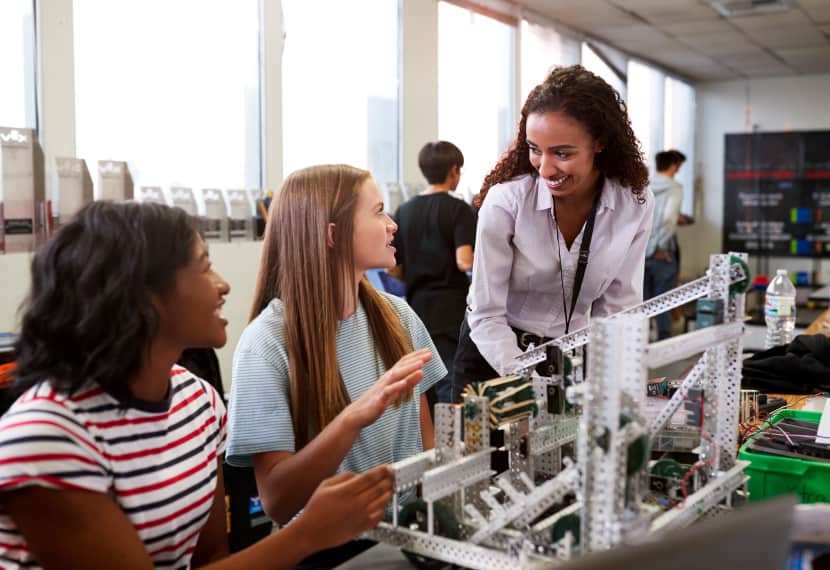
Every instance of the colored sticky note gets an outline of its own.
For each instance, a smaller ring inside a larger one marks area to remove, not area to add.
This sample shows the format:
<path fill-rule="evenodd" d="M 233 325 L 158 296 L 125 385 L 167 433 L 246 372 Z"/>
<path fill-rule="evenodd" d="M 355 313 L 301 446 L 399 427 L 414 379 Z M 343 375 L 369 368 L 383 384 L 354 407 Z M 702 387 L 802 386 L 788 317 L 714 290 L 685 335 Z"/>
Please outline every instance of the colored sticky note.
<path fill-rule="evenodd" d="M 808 208 L 792 208 L 790 214 L 790 219 L 792 223 L 812 223 L 812 209 Z"/>
<path fill-rule="evenodd" d="M 813 254 L 813 242 L 806 240 L 790 240 L 790 253 L 794 255 L 803 255 L 805 256 Z"/>

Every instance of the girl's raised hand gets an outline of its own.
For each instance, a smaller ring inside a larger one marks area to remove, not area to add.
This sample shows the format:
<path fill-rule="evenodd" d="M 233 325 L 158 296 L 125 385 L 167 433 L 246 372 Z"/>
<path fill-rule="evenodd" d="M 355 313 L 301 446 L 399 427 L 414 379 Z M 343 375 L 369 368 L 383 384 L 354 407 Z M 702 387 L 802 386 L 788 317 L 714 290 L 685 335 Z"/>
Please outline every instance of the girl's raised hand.
<path fill-rule="evenodd" d="M 404 393 L 415 386 L 423 377 L 422 366 L 432 358 L 432 353 L 430 349 L 420 349 L 404 356 L 392 367 L 383 374 L 372 387 L 359 398 L 344 409 L 342 413 L 346 415 L 352 424 L 359 429 L 371 424 L 381 416 L 391 403 Z"/>

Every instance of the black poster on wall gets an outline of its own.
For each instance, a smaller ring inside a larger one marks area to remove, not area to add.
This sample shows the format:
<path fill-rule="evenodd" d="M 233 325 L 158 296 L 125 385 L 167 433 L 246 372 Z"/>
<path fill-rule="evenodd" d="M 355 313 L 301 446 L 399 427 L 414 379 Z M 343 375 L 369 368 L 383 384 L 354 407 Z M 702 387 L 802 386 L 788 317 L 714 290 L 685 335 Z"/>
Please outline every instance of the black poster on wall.
<path fill-rule="evenodd" d="M 797 131 L 744 134 L 726 134 L 725 139 L 725 167 L 723 233 L 723 251 L 745 251 L 751 254 L 808 257 L 830 257 L 830 131 Z"/>

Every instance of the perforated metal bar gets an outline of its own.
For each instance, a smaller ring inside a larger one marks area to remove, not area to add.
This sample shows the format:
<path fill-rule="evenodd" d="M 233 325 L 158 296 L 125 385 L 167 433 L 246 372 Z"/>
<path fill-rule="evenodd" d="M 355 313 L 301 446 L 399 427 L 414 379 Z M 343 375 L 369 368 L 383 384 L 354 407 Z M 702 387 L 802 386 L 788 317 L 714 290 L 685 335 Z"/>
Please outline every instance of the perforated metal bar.
<path fill-rule="evenodd" d="M 711 475 L 719 470 L 726 471 L 734 465 L 734 452 L 737 442 L 738 395 L 740 386 L 740 350 L 742 341 L 739 335 L 726 342 L 712 347 L 705 355 L 706 369 L 704 376 L 704 412 L 702 432 L 711 436 L 702 438 L 700 446 L 700 458 L 707 463 L 705 470 Z M 737 319 L 743 316 L 742 296 L 740 296 L 741 312 L 737 313 L 736 299 L 731 297 L 729 292 L 731 263 L 730 254 L 718 254 L 710 256 L 709 285 L 708 298 L 723 300 L 725 312 L 724 321 L 731 321 L 731 326 L 742 325 Z"/>
<path fill-rule="evenodd" d="M 649 427 L 650 437 L 650 443 L 653 445 L 659 433 L 664 429 L 668 422 L 676 411 L 681 405 L 689 390 L 698 386 L 702 377 L 705 367 L 704 363 L 700 358 L 676 391 L 654 419 Z"/>
<path fill-rule="evenodd" d="M 444 464 L 458 459 L 462 456 L 464 444 L 461 438 L 461 410 L 460 406 L 449 404 L 437 403 L 435 409 L 434 430 L 436 455 L 435 459 L 437 464 Z"/>
<path fill-rule="evenodd" d="M 487 479 L 494 473 L 490 468 L 490 455 L 493 449 L 490 448 L 462 458 L 453 462 L 430 470 L 423 474 L 421 483 L 422 487 L 422 498 L 427 501 L 435 501 L 461 490 L 467 486 Z"/>
<path fill-rule="evenodd" d="M 742 337 L 744 328 L 742 322 L 732 322 L 704 328 L 680 336 L 674 337 L 653 343 L 648 346 L 646 363 L 649 368 L 656 368 L 701 353 L 707 349 L 721 345 L 725 342 Z"/>
<path fill-rule="evenodd" d="M 534 456 L 547 453 L 575 440 L 578 431 L 579 419 L 575 415 L 554 420 L 554 424 L 536 429 L 530 433 L 530 454 Z"/>
<path fill-rule="evenodd" d="M 737 448 L 738 427 L 740 420 L 740 389 L 742 373 L 743 349 L 743 336 L 740 336 L 725 344 L 727 365 L 724 373 L 723 384 L 720 395 L 721 399 L 720 406 L 722 413 L 718 418 L 717 433 L 717 440 L 722 450 L 733 450 Z M 745 295 L 730 295 L 727 288 L 726 320 L 733 321 L 741 321 L 745 312 Z M 735 465 L 736 458 L 734 453 L 722 453 L 718 460 L 719 469 L 725 471 Z M 736 257 L 748 263 L 748 254 L 738 252 L 729 252 L 729 258 Z"/>
<path fill-rule="evenodd" d="M 612 318 L 622 315 L 639 315 L 652 317 L 689 302 L 707 296 L 709 289 L 709 275 L 699 278 L 638 305 L 615 314 Z M 516 371 L 527 369 L 545 360 L 546 351 L 549 346 L 557 346 L 563 351 L 568 351 L 587 344 L 589 340 L 589 326 L 540 345 L 524 353 L 516 358 L 514 367 Z M 730 265 L 729 270 L 730 283 L 736 283 L 747 278 L 742 266 L 736 263 Z M 730 254 L 734 255 L 742 255 L 745 260 L 746 254 Z"/>
<path fill-rule="evenodd" d="M 508 553 L 465 542 L 455 540 L 398 527 L 394 527 L 382 522 L 376 528 L 365 533 L 364 536 L 369 539 L 400 547 L 411 552 L 475 570 L 512 570 L 524 567 L 527 561 L 524 553 L 512 556 Z"/>
<path fill-rule="evenodd" d="M 628 434 L 643 430 L 635 424 L 637 404 L 645 397 L 645 370 L 643 354 L 647 332 L 647 321 L 644 317 L 627 315 L 617 318 L 597 320 L 591 327 L 591 349 L 588 354 L 589 392 L 582 410 L 581 430 L 585 438 L 580 440 L 580 464 L 583 473 L 581 498 L 584 506 L 582 521 L 582 546 L 585 552 L 605 550 L 621 541 L 622 520 L 626 506 L 626 447 Z M 620 428 L 622 411 L 627 411 L 630 423 L 624 429 Z"/>
<path fill-rule="evenodd" d="M 470 455 L 485 449 L 490 449 L 490 431 L 488 411 L 489 399 L 485 397 L 466 396 L 464 400 L 462 413 L 464 424 L 464 439 L 466 454 Z M 484 481 L 471 485 L 463 491 L 463 501 L 470 503 L 477 511 L 484 515 L 489 514 L 489 507 L 481 498 L 481 492 L 487 489 L 488 482 Z"/>
<path fill-rule="evenodd" d="M 574 467 L 569 467 L 553 478 L 534 488 L 519 501 L 512 501 L 500 510 L 494 509 L 487 525 L 480 528 L 469 538 L 470 542 L 477 543 L 481 542 L 508 525 L 515 521 L 520 524 L 527 524 L 538 516 L 551 506 L 569 494 L 575 491 L 578 480 L 578 474 Z"/>
<path fill-rule="evenodd" d="M 558 502 L 570 494 L 578 492 L 579 476 L 578 470 L 573 466 L 564 468 L 554 479 L 551 479 L 536 488 L 540 491 L 534 495 L 535 497 L 526 508 L 524 512 L 515 519 L 515 524 L 521 525 L 525 525 L 529 524 L 544 512 Z"/>
<path fill-rule="evenodd" d="M 428 450 L 428 451 L 415 455 L 396 463 L 391 466 L 395 477 L 395 488 L 397 492 L 401 492 L 411 489 L 420 482 L 425 472 L 434 464 L 435 456 L 434 450 Z"/>

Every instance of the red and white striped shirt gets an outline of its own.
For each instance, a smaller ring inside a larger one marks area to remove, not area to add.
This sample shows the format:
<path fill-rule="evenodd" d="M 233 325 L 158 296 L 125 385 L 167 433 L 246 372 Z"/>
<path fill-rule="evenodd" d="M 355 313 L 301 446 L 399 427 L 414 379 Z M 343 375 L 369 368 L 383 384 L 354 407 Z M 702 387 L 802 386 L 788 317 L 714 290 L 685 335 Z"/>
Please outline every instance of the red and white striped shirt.
<path fill-rule="evenodd" d="M 226 436 L 226 410 L 221 398 L 211 386 L 181 367 L 173 367 L 168 398 L 160 402 L 131 401 L 127 409 L 99 387 L 91 386 L 70 397 L 58 393 L 45 381 L 24 393 L 0 420 L 0 568 L 39 568 L 38 564 L 12 519 L 2 509 L 2 491 L 34 485 L 57 489 L 82 490 L 107 494 L 113 498 L 132 523 L 157 568 L 187 568 L 202 528 L 207 520 L 213 501 L 216 484 L 217 457 L 224 452 Z"/>

